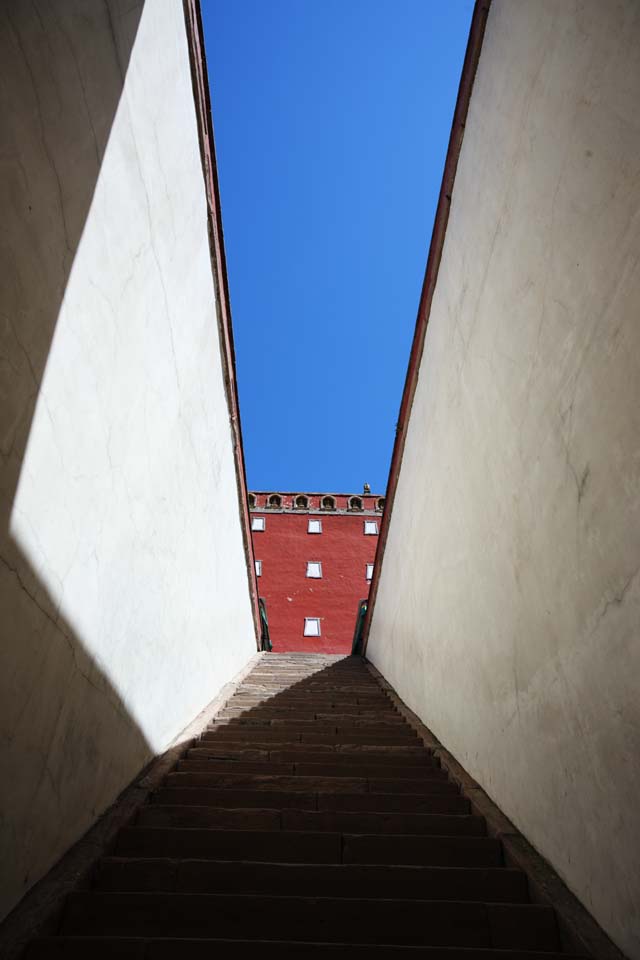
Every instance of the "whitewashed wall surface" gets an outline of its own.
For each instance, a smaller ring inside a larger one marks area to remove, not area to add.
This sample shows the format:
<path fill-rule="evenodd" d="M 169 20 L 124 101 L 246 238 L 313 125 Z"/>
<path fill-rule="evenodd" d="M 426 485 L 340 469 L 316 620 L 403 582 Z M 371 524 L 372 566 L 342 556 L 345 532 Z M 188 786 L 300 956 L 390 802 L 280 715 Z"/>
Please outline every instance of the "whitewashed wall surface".
<path fill-rule="evenodd" d="M 0 6 L 1 177 L 0 412 L 2 540 L 0 544 L 0 703 L 2 808 L 0 914 L 4 914 L 115 798 L 153 754 L 162 750 L 256 651 L 227 402 L 224 394 L 204 191 L 183 10 L 180 0 L 123 3 L 118 0 L 70 0 L 32 4 L 6 0 Z"/>
<path fill-rule="evenodd" d="M 636 960 L 640 957 L 640 11 L 637 1 L 493 0 L 474 87 L 373 618 L 368 655 L 407 701 L 555 868 L 618 945 Z"/>

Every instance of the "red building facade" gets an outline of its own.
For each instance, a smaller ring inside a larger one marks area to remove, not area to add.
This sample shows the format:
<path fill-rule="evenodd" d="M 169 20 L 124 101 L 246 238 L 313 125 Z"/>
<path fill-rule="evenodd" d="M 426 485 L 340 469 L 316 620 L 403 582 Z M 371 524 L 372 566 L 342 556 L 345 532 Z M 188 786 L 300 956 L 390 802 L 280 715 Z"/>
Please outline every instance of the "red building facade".
<path fill-rule="evenodd" d="M 374 564 L 384 498 L 367 492 L 360 495 L 328 493 L 279 493 L 255 491 L 248 494 L 259 596 L 265 600 L 273 652 L 298 651 L 333 653 L 349 653 L 351 648 L 359 601 L 367 597 Z"/>

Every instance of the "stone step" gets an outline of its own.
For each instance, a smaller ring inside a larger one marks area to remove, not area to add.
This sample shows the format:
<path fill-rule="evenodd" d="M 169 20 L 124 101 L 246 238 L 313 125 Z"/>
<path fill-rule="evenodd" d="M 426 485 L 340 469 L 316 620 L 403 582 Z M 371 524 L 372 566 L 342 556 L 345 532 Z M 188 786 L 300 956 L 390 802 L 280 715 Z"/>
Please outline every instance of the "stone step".
<path fill-rule="evenodd" d="M 139 812 L 136 821 L 139 826 L 153 827 L 204 828 L 238 830 L 275 830 L 313 832 L 363 833 L 384 835 L 390 834 L 441 836 L 483 836 L 486 832 L 484 818 L 470 815 L 448 814 L 419 814 L 352 811 L 315 811 L 288 809 L 282 811 L 266 808 L 260 809 L 224 808 L 205 805 L 166 805 L 158 803 L 145 805 Z"/>
<path fill-rule="evenodd" d="M 374 763 L 361 762 L 355 766 L 330 760 L 315 762 L 294 762 L 217 760 L 200 756 L 191 756 L 200 752 L 196 750 L 189 750 L 187 758 L 178 762 L 175 769 L 182 772 L 247 773 L 270 775 L 288 775 L 337 777 L 355 775 L 366 777 L 396 778 L 400 780 L 447 777 L 447 775 L 439 766 L 426 764 Z"/>
<path fill-rule="evenodd" d="M 359 942 L 470 947 L 522 948 L 546 951 L 557 950 L 559 946 L 554 914 L 550 908 L 531 904 L 489 904 L 473 901 L 314 898 L 227 894 L 121 893 L 91 891 L 73 893 L 68 898 L 61 925 L 61 934 L 123 936 L 209 937 L 213 935 L 242 938 L 302 940 L 310 934 L 325 941 L 342 941 L 356 930 Z"/>
<path fill-rule="evenodd" d="M 495 867 L 503 865 L 500 842 L 490 837 L 344 834 L 327 832 L 234 830 L 223 829 L 131 826 L 123 829 L 118 836 L 114 853 L 121 857 L 145 857 L 196 858 L 223 860 L 249 860 L 278 863 L 346 863 L 473 867 Z"/>
<path fill-rule="evenodd" d="M 325 721 L 316 719 L 296 720 L 288 717 L 280 718 L 260 718 L 249 715 L 226 720 L 222 720 L 217 716 L 207 729 L 222 727 L 234 727 L 238 729 L 248 729 L 252 727 L 284 727 L 301 732 L 313 731 L 321 723 L 332 726 L 334 732 L 349 732 L 350 730 L 363 727 L 369 733 L 376 733 L 384 736 L 390 732 L 397 732 L 398 728 L 407 729 L 416 735 L 412 728 L 408 727 L 400 714 L 389 714 L 384 720 L 377 719 L 373 720 L 363 719 L 359 717 L 352 717 L 349 722 L 341 726 L 337 725 L 334 717 L 328 717 Z"/>
<path fill-rule="evenodd" d="M 219 744 L 230 749 L 255 747 L 259 749 L 264 749 L 258 744 L 267 744 L 266 749 L 271 749 L 270 744 L 280 744 L 279 749 L 284 749 L 285 745 L 302 744 L 302 738 L 313 732 L 307 728 L 299 732 L 286 727 L 273 728 L 265 727 L 222 727 L 222 728 L 204 730 L 199 739 L 193 741 L 193 745 Z M 342 742 L 342 735 L 327 731 L 327 735 L 333 740 L 320 748 L 320 752 L 327 751 L 347 753 L 359 753 L 377 751 L 388 753 L 393 748 L 398 748 L 399 752 L 413 751 L 424 752 L 426 748 L 417 738 L 408 736 L 392 738 L 398 742 L 387 744 L 379 741 L 375 733 L 356 734 L 361 740 L 364 736 L 371 742 L 350 744 Z"/>
<path fill-rule="evenodd" d="M 221 718 L 245 717 L 258 718 L 329 720 L 339 725 L 348 725 L 352 719 L 361 719 L 375 722 L 399 715 L 391 704 L 374 709 L 355 704 L 334 706 L 329 704 L 315 705 L 308 703 L 299 707 L 276 704 L 251 706 L 231 703 L 231 700 L 218 715 Z"/>
<path fill-rule="evenodd" d="M 378 703 L 360 702 L 346 699 L 342 702 L 329 699 L 321 701 L 315 698 L 302 698 L 299 703 L 295 703 L 274 698 L 267 698 L 254 703 L 233 698 L 226 703 L 224 709 L 226 713 L 239 710 L 245 715 L 256 716 L 262 716 L 274 713 L 289 717 L 309 718 L 319 713 L 333 715 L 339 714 L 348 715 L 366 716 L 374 720 L 378 717 L 393 716 L 397 713 L 392 704 L 388 701 Z"/>
<path fill-rule="evenodd" d="M 352 939 L 345 943 L 333 943 L 289 941 L 240 940 L 169 938 L 160 939 L 105 937 L 51 937 L 35 940 L 29 945 L 26 960 L 141 960 L 213 960 L 245 960 L 249 956 L 256 956 L 263 960 L 280 960 L 284 957 L 294 960 L 409 960 L 567 960 L 567 955 L 551 951 L 542 952 L 513 949 L 424 947 L 354 943 Z"/>
<path fill-rule="evenodd" d="M 155 792 L 151 799 L 153 803 L 173 805 L 191 804 L 224 808 L 265 809 L 300 809 L 335 811 L 364 811 L 390 813 L 437 813 L 466 814 L 470 812 L 470 802 L 459 794 L 438 793 L 419 797 L 403 795 L 369 794 L 314 794 L 274 792 L 252 791 L 217 790 L 205 787 L 165 787 Z"/>
<path fill-rule="evenodd" d="M 374 744 L 325 744 L 311 745 L 300 742 L 288 743 L 284 741 L 273 743 L 225 741 L 219 742 L 203 739 L 194 741 L 194 745 L 188 749 L 188 757 L 195 759 L 208 757 L 212 758 L 254 761 L 303 762 L 391 763 L 397 765 L 402 763 L 438 765 L 437 759 L 423 747 L 418 745 L 396 745 L 384 747 Z"/>
<path fill-rule="evenodd" d="M 97 889 L 117 891 L 173 891 L 187 893 L 246 893 L 311 896 L 377 897 L 381 890 L 388 890 L 398 899 L 478 900 L 486 899 L 492 902 L 525 902 L 529 899 L 526 875 L 519 870 L 504 868 L 462 868 L 344 864 L 335 865 L 277 864 L 250 862 L 202 860 L 134 859 L 111 857 L 99 862 L 94 875 L 94 884 Z"/>
<path fill-rule="evenodd" d="M 243 683 L 240 693 L 248 696 L 265 692 L 271 695 L 288 695 L 295 696 L 298 689 L 303 690 L 305 694 L 335 695 L 341 697 L 374 696 L 379 699 L 381 692 L 375 681 L 368 684 L 344 683 L 338 684 L 327 681 L 306 681 L 298 686 L 283 681 L 275 680 L 250 683 L 248 682 Z"/>
<path fill-rule="evenodd" d="M 407 744 L 383 746 L 376 744 L 306 744 L 299 741 L 289 742 L 285 740 L 272 742 L 253 741 L 220 741 L 202 738 L 193 742 L 192 750 L 205 750 L 211 755 L 219 758 L 252 759 L 248 755 L 260 754 L 256 759 L 272 759 L 282 763 L 306 758 L 306 762 L 313 762 L 317 759 L 345 760 L 349 762 L 382 762 L 389 760 L 396 763 L 407 760 L 420 763 L 424 761 L 437 765 L 437 758 L 420 744 Z"/>
<path fill-rule="evenodd" d="M 389 698 L 372 692 L 342 691 L 314 689 L 301 685 L 301 689 L 294 696 L 289 690 L 279 691 L 268 687 L 254 688 L 251 692 L 245 691 L 235 694 L 226 702 L 231 705 L 247 701 L 256 701 L 256 705 L 262 705 L 266 707 L 279 706 L 287 706 L 305 708 L 307 704 L 338 704 L 348 707 L 356 705 L 373 710 L 380 706 L 385 707 L 394 705 Z"/>
<path fill-rule="evenodd" d="M 356 733 L 356 734 L 326 732 L 318 734 L 307 731 L 291 732 L 288 728 L 256 727 L 244 728 L 250 732 L 239 731 L 237 727 L 203 731 L 198 741 L 194 740 L 193 745 L 217 744 L 224 745 L 228 743 L 239 746 L 256 747 L 260 749 L 271 749 L 271 744 L 275 744 L 274 749 L 283 749 L 289 744 L 318 744 L 323 747 L 342 747 L 346 750 L 351 746 L 376 747 L 382 748 L 393 747 L 418 747 L 425 749 L 417 738 L 401 734 L 395 736 L 383 737 L 377 734 Z"/>
<path fill-rule="evenodd" d="M 298 791 L 309 793 L 337 793 L 354 794 L 361 793 L 418 795 L 431 794 L 435 792 L 457 793 L 457 786 L 446 779 L 397 780 L 382 778 L 350 777 L 286 776 L 277 775 L 227 774 L 197 771 L 183 772 L 177 770 L 168 774 L 164 781 L 164 786 L 187 786 L 210 787 L 221 789 L 279 791 L 285 792 Z"/>

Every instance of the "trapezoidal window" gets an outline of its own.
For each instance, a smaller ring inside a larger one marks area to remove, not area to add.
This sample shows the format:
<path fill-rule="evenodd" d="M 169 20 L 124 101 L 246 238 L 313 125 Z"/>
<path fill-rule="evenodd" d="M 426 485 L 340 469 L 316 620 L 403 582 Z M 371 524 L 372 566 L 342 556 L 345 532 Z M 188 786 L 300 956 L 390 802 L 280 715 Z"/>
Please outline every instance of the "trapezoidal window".
<path fill-rule="evenodd" d="M 378 525 L 377 521 L 373 520 L 364 520 L 364 535 L 378 535 Z"/>
<path fill-rule="evenodd" d="M 335 510 L 336 506 L 336 502 L 334 497 L 330 496 L 324 496 L 321 500 L 320 505 L 322 510 Z"/>
<path fill-rule="evenodd" d="M 306 578 L 322 578 L 322 566 L 321 562 L 313 561 L 308 561 L 306 565 Z"/>
<path fill-rule="evenodd" d="M 294 508 L 303 510 L 308 509 L 309 505 L 309 500 L 307 496 L 303 495 L 299 495 L 294 498 Z"/>
<path fill-rule="evenodd" d="M 366 566 L 365 577 L 367 581 L 371 581 L 373 574 L 374 563 L 367 563 Z"/>
<path fill-rule="evenodd" d="M 267 506 L 272 509 L 280 509 L 282 506 L 282 499 L 280 495 L 276 494 L 271 494 L 267 499 Z"/>
<path fill-rule="evenodd" d="M 262 561 L 260 560 L 256 560 L 255 563 L 255 568 L 256 576 L 258 577 L 262 576 Z"/>
<path fill-rule="evenodd" d="M 264 517 L 253 517 L 251 521 L 251 527 L 252 531 L 261 532 L 265 531 L 266 522 Z"/>
<path fill-rule="evenodd" d="M 320 618 L 309 617 L 305 617 L 303 635 L 307 637 L 317 637 L 321 636 Z"/>
<path fill-rule="evenodd" d="M 319 519 L 308 519 L 308 534 L 322 534 L 322 521 Z"/>

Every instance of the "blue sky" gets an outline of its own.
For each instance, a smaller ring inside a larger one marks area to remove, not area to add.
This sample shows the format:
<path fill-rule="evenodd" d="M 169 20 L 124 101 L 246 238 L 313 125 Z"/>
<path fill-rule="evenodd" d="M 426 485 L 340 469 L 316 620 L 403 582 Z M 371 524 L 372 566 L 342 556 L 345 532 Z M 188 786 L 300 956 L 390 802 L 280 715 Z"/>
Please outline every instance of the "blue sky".
<path fill-rule="evenodd" d="M 358 491 L 366 480 L 375 492 L 384 493 L 399 407 L 473 5 L 471 0 L 344 0 L 203 0 L 202 6 L 216 140 L 248 484 L 250 489 Z"/>

